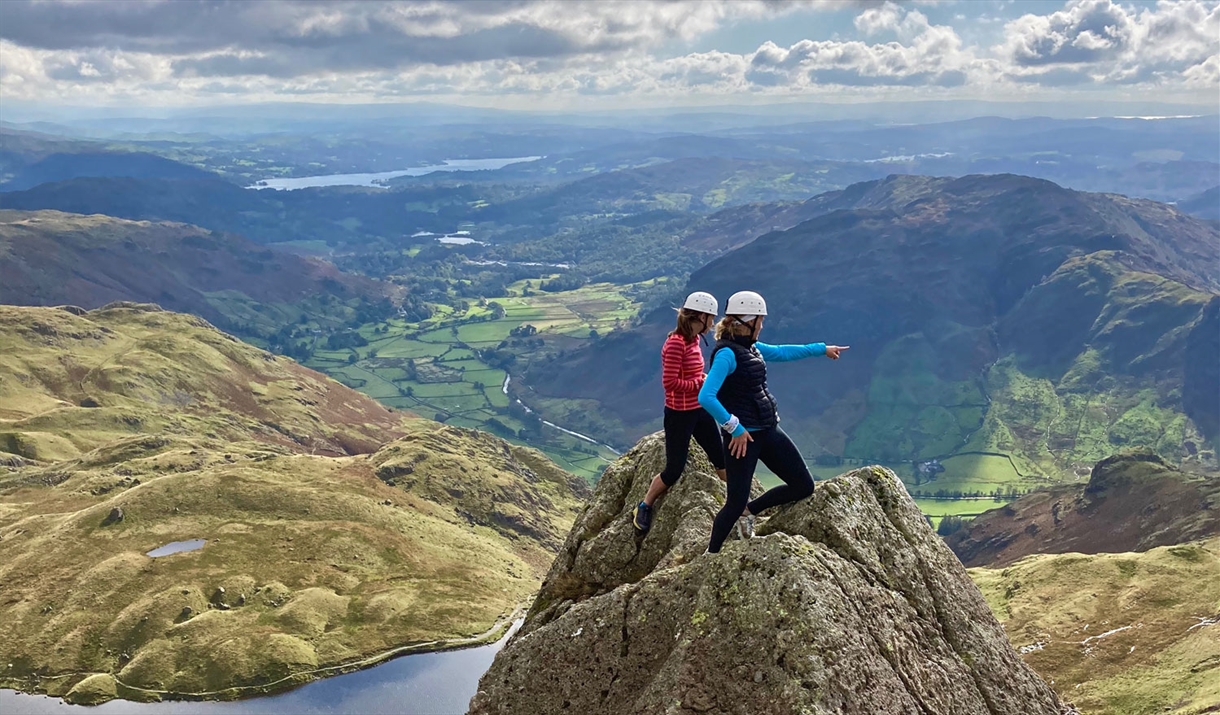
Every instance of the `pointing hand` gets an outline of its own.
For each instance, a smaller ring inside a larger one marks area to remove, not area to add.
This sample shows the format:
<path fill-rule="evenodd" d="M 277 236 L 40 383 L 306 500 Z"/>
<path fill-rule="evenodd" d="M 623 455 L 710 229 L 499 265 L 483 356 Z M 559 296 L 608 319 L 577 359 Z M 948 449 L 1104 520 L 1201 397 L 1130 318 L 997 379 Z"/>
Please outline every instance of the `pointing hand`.
<path fill-rule="evenodd" d="M 832 345 L 826 347 L 826 356 L 833 360 L 839 359 L 841 352 L 850 348 L 850 346 L 836 346 Z"/>

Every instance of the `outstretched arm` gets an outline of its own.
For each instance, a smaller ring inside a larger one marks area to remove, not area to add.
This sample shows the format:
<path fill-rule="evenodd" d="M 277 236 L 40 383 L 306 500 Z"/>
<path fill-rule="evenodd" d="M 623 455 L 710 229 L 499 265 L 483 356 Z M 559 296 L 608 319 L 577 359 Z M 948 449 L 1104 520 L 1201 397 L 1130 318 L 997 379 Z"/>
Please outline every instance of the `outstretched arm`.
<path fill-rule="evenodd" d="M 827 346 L 823 343 L 773 345 L 756 341 L 755 345 L 766 362 L 783 362 L 803 359 L 808 357 L 823 356 L 827 354 Z"/>
<path fill-rule="evenodd" d="M 718 399 L 718 392 L 727 376 L 735 370 L 736 366 L 735 357 L 731 350 L 722 349 L 715 353 L 711 367 L 699 392 L 698 399 L 700 404 L 722 428 L 731 424 L 730 432 L 735 438 L 746 431 L 729 412 Z"/>
<path fill-rule="evenodd" d="M 755 345 L 766 362 L 779 362 L 792 361 L 811 357 L 824 356 L 837 360 L 842 350 L 847 350 L 850 346 L 828 346 L 824 343 L 813 343 L 801 345 L 772 345 L 756 341 Z"/>

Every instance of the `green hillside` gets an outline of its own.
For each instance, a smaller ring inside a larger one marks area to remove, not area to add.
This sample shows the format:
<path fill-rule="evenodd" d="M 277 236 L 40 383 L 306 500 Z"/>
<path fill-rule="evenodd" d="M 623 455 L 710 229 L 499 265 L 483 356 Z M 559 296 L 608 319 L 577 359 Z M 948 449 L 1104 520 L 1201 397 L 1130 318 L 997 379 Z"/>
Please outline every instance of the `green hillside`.
<path fill-rule="evenodd" d="M 0 303 L 24 305 L 76 305 L 90 310 L 115 301 L 145 302 L 201 316 L 232 332 L 267 345 L 288 325 L 333 332 L 391 314 L 403 291 L 397 286 L 340 271 L 326 262 L 260 246 L 242 237 L 179 223 L 125 220 L 102 215 L 86 215 L 49 211 L 0 211 Z"/>
<path fill-rule="evenodd" d="M 1178 464 L 1216 465 L 1217 405 L 1214 399 L 1218 368 L 1220 230 L 1156 202 L 1070 191 L 1037 179 L 1002 175 L 943 179 L 892 177 L 827 196 L 826 212 L 785 231 L 768 233 L 693 273 L 687 287 L 725 296 L 743 288 L 761 291 L 772 308 L 762 339 L 771 343 L 821 341 L 853 346 L 845 359 L 771 366 L 770 375 L 784 424 L 814 466 L 879 462 L 895 469 L 916 496 L 943 497 L 1021 493 L 1051 482 L 1081 478 L 1096 461 L 1122 448 L 1147 447 Z M 658 426 L 659 367 L 643 360 L 661 341 L 673 316 L 661 309 L 638 326 L 589 349 L 537 364 L 524 377 L 540 400 L 581 400 L 598 408 L 579 429 L 596 428 L 621 443 Z M 914 465 L 936 459 L 940 467 L 922 475 Z"/>
<path fill-rule="evenodd" d="M 1033 555 L 1003 569 L 973 568 L 970 573 L 1023 659 L 1086 715 L 1150 715 L 1157 713 L 1196 715 L 1220 709 L 1220 638 L 1217 633 L 1220 610 L 1220 538 L 1159 548 L 1143 553 Z"/>
<path fill-rule="evenodd" d="M 7 635 L 0 647 L 0 686 L 65 695 L 72 701 L 174 697 L 230 698 L 277 689 L 372 663 L 392 652 L 470 643 L 497 636 L 518 604 L 536 588 L 574 517 L 585 486 L 538 453 L 481 433 L 408 417 L 303 367 L 222 334 L 197 318 L 128 303 L 85 313 L 63 309 L 0 307 L 0 574 L 9 598 L 0 608 Z M 147 553 L 171 543 L 195 541 L 199 549 L 153 558 Z"/>

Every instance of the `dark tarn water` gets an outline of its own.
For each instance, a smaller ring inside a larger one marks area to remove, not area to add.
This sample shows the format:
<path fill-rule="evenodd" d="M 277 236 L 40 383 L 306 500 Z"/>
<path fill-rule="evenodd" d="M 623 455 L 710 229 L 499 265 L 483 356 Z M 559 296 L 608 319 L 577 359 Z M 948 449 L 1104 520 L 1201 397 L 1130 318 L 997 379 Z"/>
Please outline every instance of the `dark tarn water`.
<path fill-rule="evenodd" d="M 461 650 L 404 656 L 369 669 L 316 681 L 281 694 L 229 702 L 202 702 L 168 701 L 157 703 L 140 703 L 116 700 L 96 706 L 69 706 L 60 699 L 37 695 L 21 695 L 12 690 L 0 690 L 0 713 L 7 715 L 318 715 L 459 715 L 466 712 L 470 700 L 476 692 L 478 680 L 490 666 L 494 657 L 518 626 L 519 621 L 504 638 L 493 644 Z"/>
<path fill-rule="evenodd" d="M 200 549 L 206 544 L 206 540 L 202 539 L 191 539 L 193 540 L 172 542 L 145 553 L 148 557 L 157 558 L 167 556 L 176 553 L 193 551 Z"/>

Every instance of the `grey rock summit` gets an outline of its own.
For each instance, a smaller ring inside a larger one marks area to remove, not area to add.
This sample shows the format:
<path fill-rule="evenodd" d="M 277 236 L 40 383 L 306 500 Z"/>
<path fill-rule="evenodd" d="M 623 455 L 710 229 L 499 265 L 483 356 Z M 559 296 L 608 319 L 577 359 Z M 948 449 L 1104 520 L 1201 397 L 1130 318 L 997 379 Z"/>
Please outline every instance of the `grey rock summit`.
<path fill-rule="evenodd" d="M 663 442 L 653 434 L 609 467 L 569 535 L 523 625 L 483 677 L 470 709 L 471 715 L 630 714 L 889 715 L 1056 715 L 1070 711 L 1040 677 L 1021 661 L 959 561 L 931 529 L 894 473 L 879 467 L 861 468 L 820 484 L 811 498 L 775 511 L 754 539 L 730 541 L 718 555 L 704 553 L 711 520 L 723 500 L 723 488 L 706 463 L 693 458 L 679 484 L 658 503 L 652 532 L 642 539 L 632 532 L 630 511 L 663 461 Z"/>

